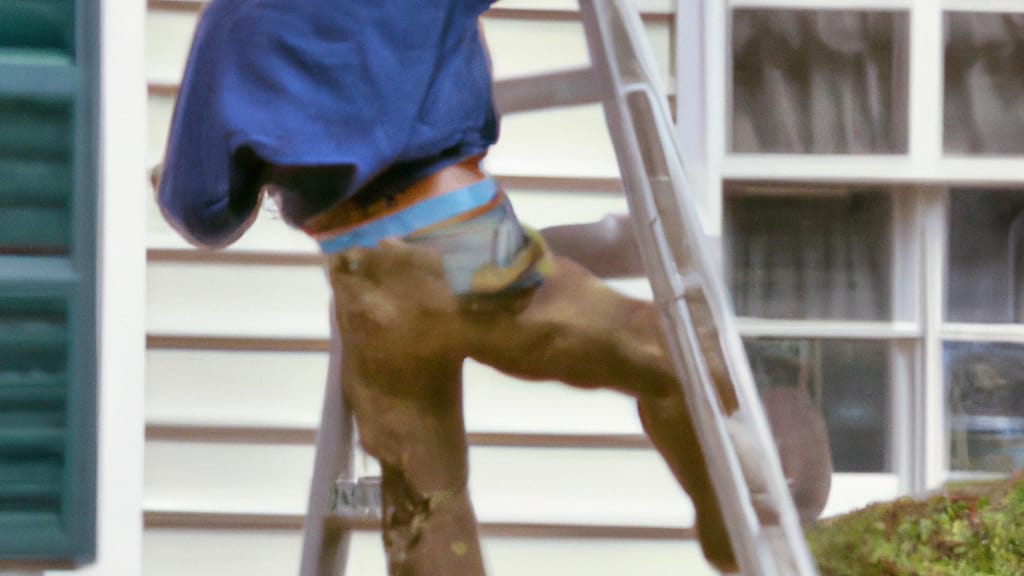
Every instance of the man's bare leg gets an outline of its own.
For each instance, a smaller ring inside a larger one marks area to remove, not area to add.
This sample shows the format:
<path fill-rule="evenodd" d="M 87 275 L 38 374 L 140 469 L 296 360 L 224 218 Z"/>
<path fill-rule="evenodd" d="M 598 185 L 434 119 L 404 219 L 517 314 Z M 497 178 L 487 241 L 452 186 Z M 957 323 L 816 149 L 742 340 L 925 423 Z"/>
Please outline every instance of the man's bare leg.
<path fill-rule="evenodd" d="M 699 519 L 699 533 L 706 556 L 717 566 L 728 571 L 736 565 L 708 474 L 706 464 L 664 345 L 657 315 L 650 303 L 622 297 L 574 262 L 558 258 L 554 272 L 537 290 L 460 302 L 447 286 L 438 254 L 394 241 L 377 250 L 352 250 L 331 260 L 336 301 L 349 303 L 349 328 L 342 324 L 342 334 L 384 359 L 414 356 L 421 367 L 448 355 L 467 355 L 511 374 L 532 379 L 558 379 L 585 388 L 612 388 L 637 398 L 644 427 L 676 477 L 692 497 Z M 424 417 L 408 410 L 402 416 L 413 421 Z M 400 398 L 381 398 L 383 404 L 405 402 Z M 461 416 L 449 412 L 447 418 L 457 418 L 461 429 Z M 431 409 L 427 399 L 416 405 Z M 380 418 L 380 413 L 368 412 L 367 417 Z M 407 437 L 402 441 L 421 442 L 416 437 Z M 363 387 L 377 386 L 377 382 L 367 382 Z M 407 374 L 406 381 L 418 379 Z M 360 402 L 354 401 L 358 414 Z"/>
<path fill-rule="evenodd" d="M 698 514 L 698 533 L 706 557 L 722 571 L 733 571 L 736 563 L 711 482 L 705 458 L 666 348 L 659 318 L 651 303 L 625 297 L 611 289 L 573 261 L 557 257 L 554 271 L 534 293 L 520 296 L 521 302 L 511 302 L 508 308 L 466 315 L 467 321 L 476 328 L 471 357 L 513 375 L 531 379 L 558 379 L 576 387 L 613 389 L 635 397 L 644 429 L 676 478 L 691 497 Z"/>
<path fill-rule="evenodd" d="M 482 576 L 484 572 L 476 519 L 467 491 L 468 457 L 462 413 L 461 356 L 448 351 L 452 342 L 423 337 L 426 318 L 421 315 L 398 316 L 388 303 L 389 288 L 344 270 L 331 276 L 339 311 L 337 317 L 345 346 L 343 356 L 343 382 L 345 394 L 353 406 L 364 449 L 382 462 L 383 536 L 391 576 Z"/>

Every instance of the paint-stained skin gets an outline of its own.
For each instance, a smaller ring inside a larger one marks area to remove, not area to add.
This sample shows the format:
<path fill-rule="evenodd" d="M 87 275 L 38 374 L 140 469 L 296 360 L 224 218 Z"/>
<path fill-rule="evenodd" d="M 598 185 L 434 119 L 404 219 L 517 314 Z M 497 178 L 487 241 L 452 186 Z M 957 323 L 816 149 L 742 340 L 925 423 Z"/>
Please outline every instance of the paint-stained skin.
<path fill-rule="evenodd" d="M 384 480 L 385 536 L 392 575 L 479 575 L 484 573 L 475 515 L 466 489 L 468 478 L 467 448 L 462 413 L 461 365 L 469 357 L 526 380 L 557 379 L 577 387 L 614 389 L 636 398 L 644 429 L 694 503 L 698 516 L 698 534 L 708 560 L 725 571 L 735 569 L 735 561 L 713 492 L 705 461 L 667 353 L 656 312 L 651 303 L 622 296 L 575 262 L 556 256 L 552 272 L 538 288 L 486 299 L 485 305 L 457 296 L 448 288 L 439 254 L 397 240 L 384 242 L 378 249 L 354 249 L 330 258 L 329 266 L 343 342 L 344 389 L 355 410 L 364 449 L 382 461 Z M 785 407 L 786 419 L 806 408 L 802 405 Z M 802 454 L 787 461 L 801 465 Z"/>

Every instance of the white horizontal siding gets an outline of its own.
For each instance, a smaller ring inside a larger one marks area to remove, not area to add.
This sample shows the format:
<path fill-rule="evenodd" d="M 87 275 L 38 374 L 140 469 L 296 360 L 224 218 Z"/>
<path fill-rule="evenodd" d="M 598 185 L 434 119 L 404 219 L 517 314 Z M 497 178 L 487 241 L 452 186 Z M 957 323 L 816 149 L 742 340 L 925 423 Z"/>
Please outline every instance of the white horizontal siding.
<path fill-rule="evenodd" d="M 492 58 L 495 79 L 526 76 L 553 70 L 587 66 L 591 63 L 581 21 L 556 21 L 516 20 L 485 18 L 483 22 L 486 39 Z M 665 86 L 670 86 L 669 80 L 672 76 L 670 67 L 671 21 L 665 20 L 644 23 L 659 72 Z"/>
<path fill-rule="evenodd" d="M 147 272 L 147 308 L 146 325 L 148 334 L 198 336 L 280 338 L 327 338 L 329 334 L 329 318 L 330 289 L 322 267 L 315 265 L 293 265 L 283 266 L 224 263 L 210 264 L 156 261 L 149 264 Z M 615 285 L 635 295 L 649 294 L 644 281 L 620 282 Z"/>
<path fill-rule="evenodd" d="M 288 266 L 220 264 L 216 265 L 197 265 L 185 262 L 150 262 L 147 272 L 147 332 L 151 334 L 174 335 L 297 337 L 327 338 L 329 334 L 328 313 L 330 298 L 324 271 L 318 266 Z"/>
<path fill-rule="evenodd" d="M 147 12 L 146 25 L 146 69 L 149 78 L 164 81 L 176 82 L 181 79 L 198 17 L 198 13 L 187 11 L 151 11 Z"/>
<path fill-rule="evenodd" d="M 176 442 L 146 441 L 144 506 L 147 511 L 251 512 L 273 514 L 295 514 L 304 512 L 313 466 L 313 446 Z"/>
<path fill-rule="evenodd" d="M 235 575 L 258 576 L 282 576 L 298 574 L 301 545 L 301 532 L 297 530 L 245 530 L 241 531 L 157 529 L 147 528 L 143 540 L 143 576 L 218 576 Z M 369 564 L 361 564 L 367 571 L 350 573 L 371 576 L 383 576 L 387 572 L 371 560 Z"/>
<path fill-rule="evenodd" d="M 537 523 L 561 525 L 687 527 L 693 524 L 692 506 L 653 449 L 539 448 L 473 447 L 470 451 L 471 472 L 470 489 L 481 522 Z M 146 446 L 145 506 L 147 510 L 187 512 L 196 511 L 227 513 L 300 514 L 305 512 L 314 451 L 312 445 L 278 445 L 201 442 L 169 442 L 149 440 Z M 372 461 L 358 463 L 370 474 L 376 471 Z"/>
<path fill-rule="evenodd" d="M 517 214 L 521 221 L 536 228 L 542 228 L 550 226 L 583 223 L 595 221 L 609 214 L 624 213 L 628 211 L 625 196 L 620 194 L 603 194 L 564 192 L 531 192 L 521 191 L 511 188 L 509 193 Z"/>
<path fill-rule="evenodd" d="M 148 99 L 147 122 L 147 167 L 151 167 L 162 162 L 175 105 L 175 96 L 163 94 L 150 94 Z"/>
<path fill-rule="evenodd" d="M 573 388 L 557 382 L 528 382 L 512 378 L 481 364 L 470 361 L 464 366 L 465 414 L 467 430 L 473 432 L 572 434 L 641 434 L 641 428 L 633 400 L 624 395 L 609 391 L 587 391 Z"/>
<path fill-rule="evenodd" d="M 697 546 L 692 542 L 562 538 L 550 541 L 504 537 L 485 537 L 482 543 L 490 576 L 592 576 L 602 574 L 640 576 L 708 576 L 715 574 L 704 561 Z M 301 549 L 301 536 L 298 530 L 237 530 L 231 531 L 160 529 L 148 529 L 145 536 L 143 576 L 222 576 L 226 574 L 244 574 L 248 576 L 278 576 L 296 573 Z M 386 566 L 378 533 L 357 533 L 352 536 L 347 575 L 386 575 Z"/>
<path fill-rule="evenodd" d="M 496 174 L 526 176 L 618 178 L 619 174 L 614 152 L 601 107 L 597 105 L 577 107 L 512 115 L 503 118 L 499 142 L 488 153 L 487 168 Z"/>
<path fill-rule="evenodd" d="M 328 357 L 326 352 L 283 352 L 156 350 L 147 351 L 146 384 L 146 420 L 150 423 L 183 425 L 278 427 L 317 427 L 326 378 Z"/>
<path fill-rule="evenodd" d="M 656 452 L 651 449 L 574 448 L 525 448 L 474 446 L 470 449 L 471 474 L 470 488 L 481 522 L 568 525 L 687 527 L 693 524 L 693 513 L 687 497 L 676 484 Z M 313 445 L 279 445 L 192 441 L 173 442 L 149 440 L 146 445 L 145 509 L 150 511 L 240 513 L 295 515 L 304 513 L 314 453 Z M 882 474 L 837 475 L 826 513 L 830 516 L 896 496 L 899 485 L 895 476 Z M 377 474 L 373 459 L 358 458 L 357 467 L 361 474 Z"/>
<path fill-rule="evenodd" d="M 318 425 L 319 411 L 327 369 L 327 353 L 181 350 L 150 350 L 147 355 L 146 413 L 148 422 L 162 425 L 291 428 L 315 429 Z M 465 366 L 465 414 L 468 430 L 475 433 L 562 434 L 640 434 L 641 430 L 632 400 L 614 392 L 578 390 L 555 382 L 527 382 L 512 378 L 483 365 L 468 360 Z"/>

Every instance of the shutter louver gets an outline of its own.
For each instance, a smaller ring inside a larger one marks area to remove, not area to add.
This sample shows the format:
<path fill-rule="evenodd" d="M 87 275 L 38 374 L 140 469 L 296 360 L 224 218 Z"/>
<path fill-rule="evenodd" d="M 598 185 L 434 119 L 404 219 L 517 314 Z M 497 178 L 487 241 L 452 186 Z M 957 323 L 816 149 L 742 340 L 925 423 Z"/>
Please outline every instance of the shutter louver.
<path fill-rule="evenodd" d="M 66 567 L 91 560 L 95 553 L 95 426 L 96 346 L 95 225 L 97 141 L 96 123 L 97 35 L 98 2 L 81 0 L 0 0 L 0 572 L 9 567 Z"/>
<path fill-rule="evenodd" d="M 23 298 L 0 299 L 0 404 L 3 408 L 0 412 L 0 524 L 18 520 L 44 526 L 50 523 L 54 529 L 58 526 L 61 508 L 61 483 L 64 470 L 66 415 L 67 344 L 66 340 L 67 322 L 62 303 Z"/>
<path fill-rule="evenodd" d="M 0 173 L 0 254 L 24 254 L 28 255 L 67 254 L 69 249 L 70 221 L 69 203 L 73 182 L 71 166 L 72 158 L 73 128 L 71 106 L 64 102 L 36 101 L 26 98 L 0 98 Z"/>
<path fill-rule="evenodd" d="M 72 60 L 75 52 L 75 0 L 1 0 L 0 5 L 0 48 L 8 53 L 6 58 L 33 59 L 57 59 Z"/>

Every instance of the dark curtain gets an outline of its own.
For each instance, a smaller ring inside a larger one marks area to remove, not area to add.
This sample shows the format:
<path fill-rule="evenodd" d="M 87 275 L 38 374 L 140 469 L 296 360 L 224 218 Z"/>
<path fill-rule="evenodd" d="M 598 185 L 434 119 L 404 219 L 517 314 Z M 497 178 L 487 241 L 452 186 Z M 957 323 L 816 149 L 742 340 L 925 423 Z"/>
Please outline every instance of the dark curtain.
<path fill-rule="evenodd" d="M 769 197 L 754 194 L 729 196 L 726 204 L 728 273 L 731 295 L 738 315 L 764 318 L 811 319 L 884 320 L 891 316 L 890 261 L 891 241 L 890 236 L 891 200 L 886 194 L 875 192 L 852 192 L 832 195 Z"/>
<path fill-rule="evenodd" d="M 950 197 L 950 210 L 948 256 L 948 287 L 947 320 L 954 322 L 983 323 L 1024 322 L 1024 194 L 1017 190 L 953 190 Z"/>
<path fill-rule="evenodd" d="M 907 19 L 903 14 L 888 12 L 781 10 L 735 10 L 732 23 L 733 86 L 732 151 L 737 152 L 766 153 L 892 153 L 905 151 L 905 113 L 893 87 L 905 88 L 905 81 L 895 79 L 904 59 L 898 43 L 905 37 Z"/>
<path fill-rule="evenodd" d="M 945 20 L 946 47 L 945 60 L 944 148 L 947 153 L 980 154 L 1024 154 L 1024 14 L 972 13 L 948 13 Z"/>

